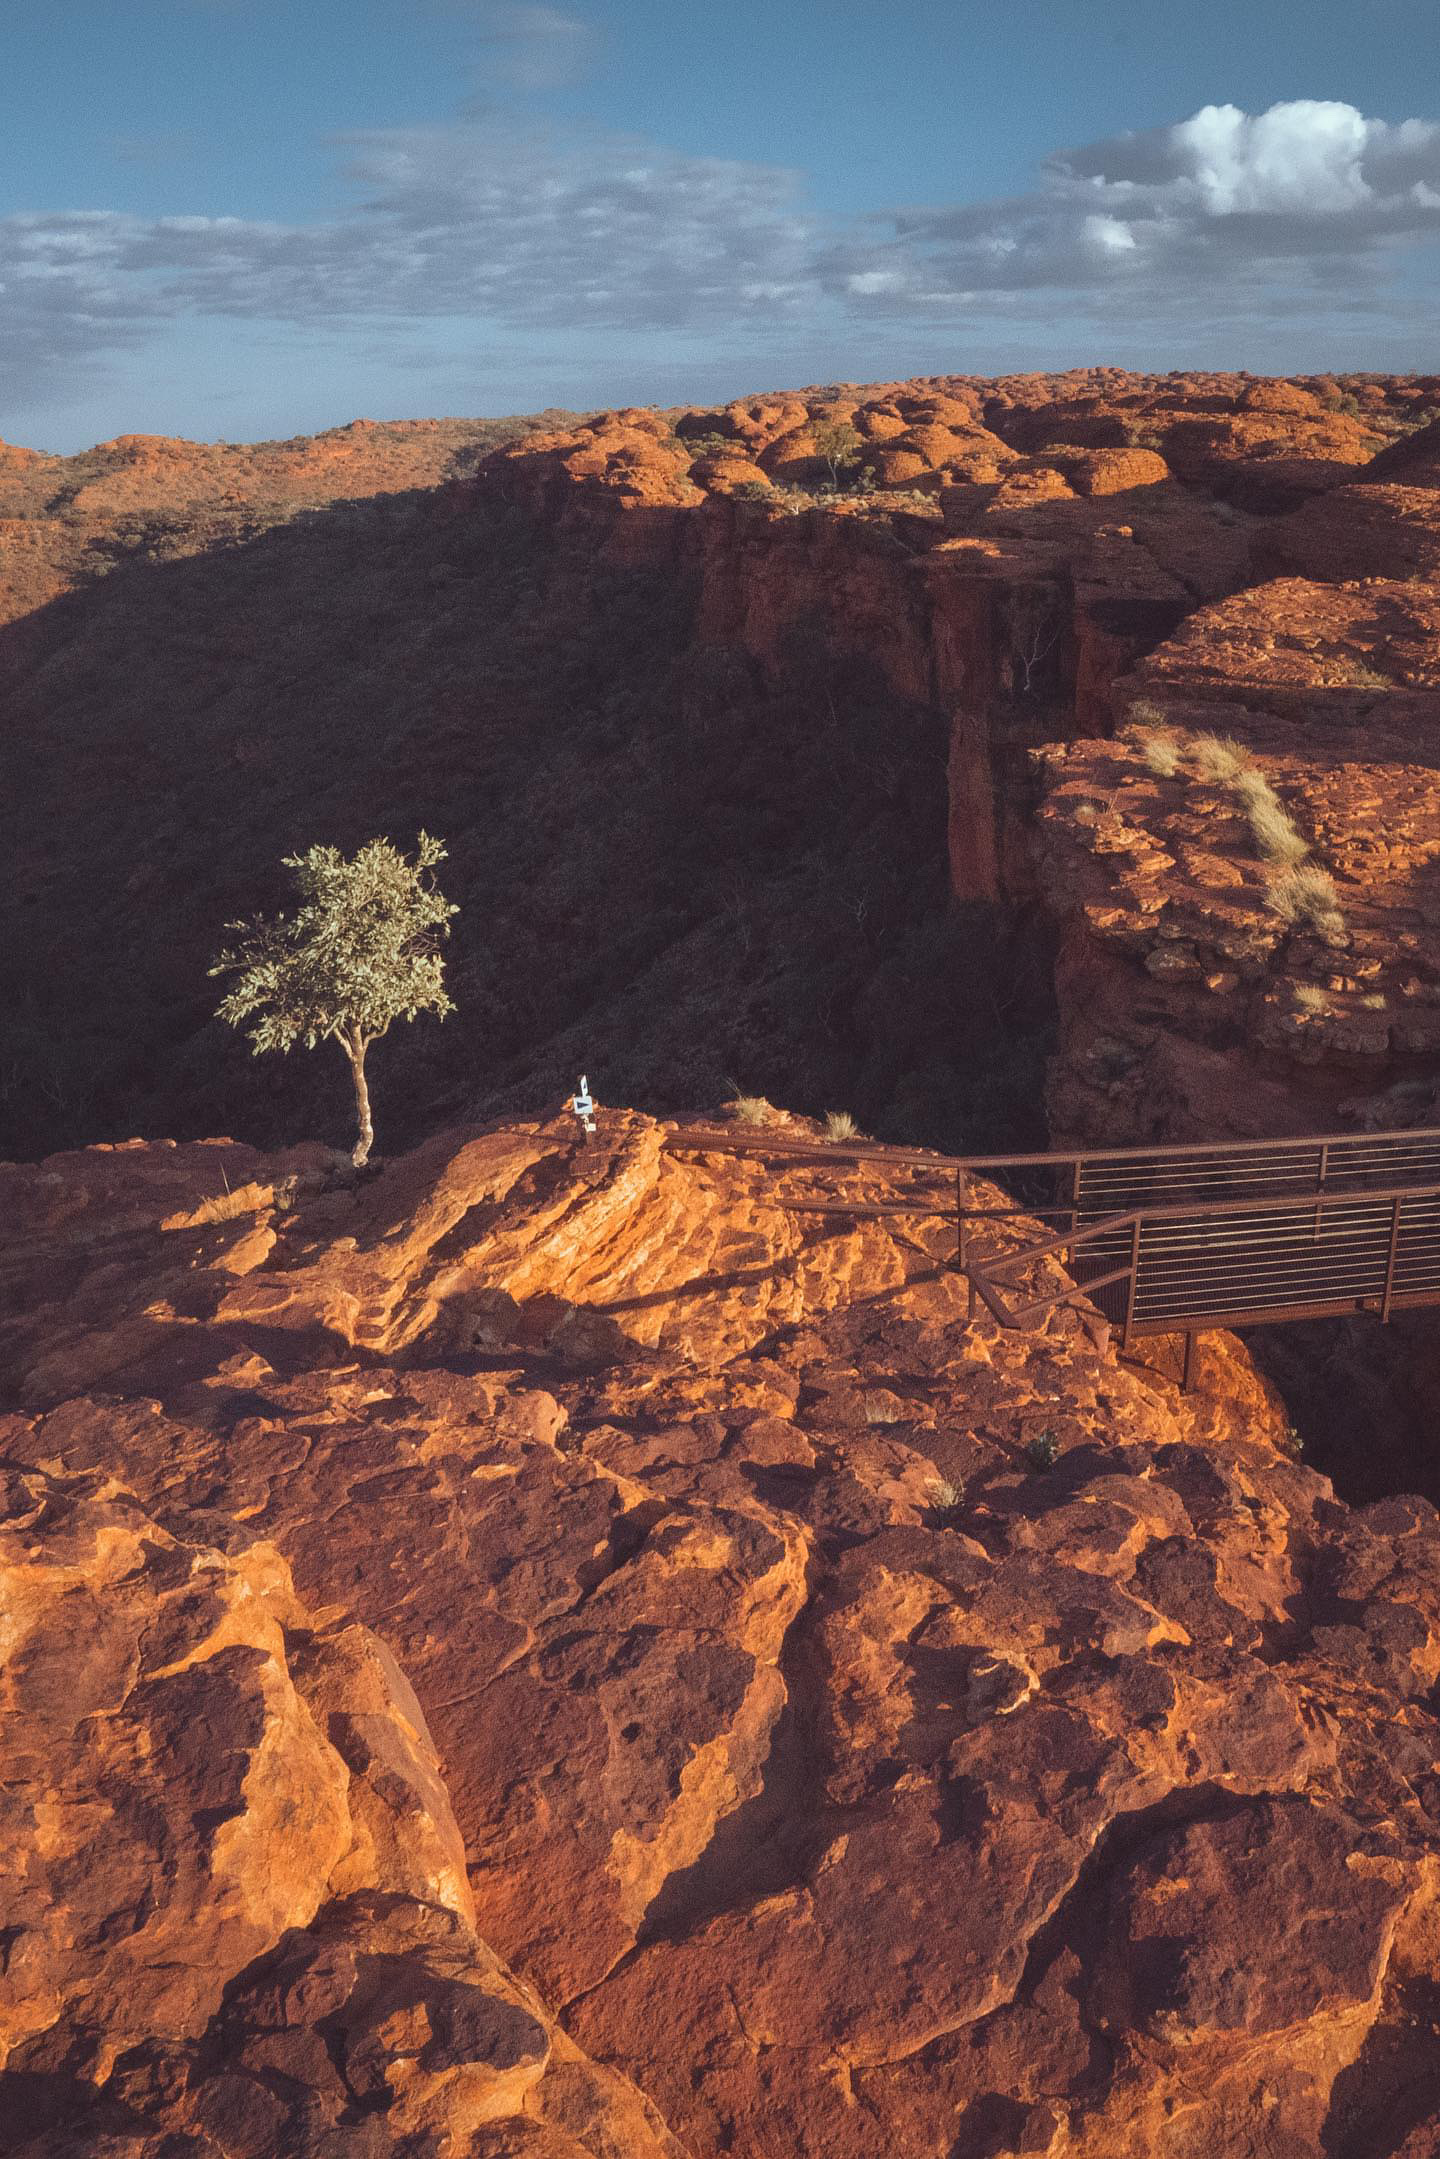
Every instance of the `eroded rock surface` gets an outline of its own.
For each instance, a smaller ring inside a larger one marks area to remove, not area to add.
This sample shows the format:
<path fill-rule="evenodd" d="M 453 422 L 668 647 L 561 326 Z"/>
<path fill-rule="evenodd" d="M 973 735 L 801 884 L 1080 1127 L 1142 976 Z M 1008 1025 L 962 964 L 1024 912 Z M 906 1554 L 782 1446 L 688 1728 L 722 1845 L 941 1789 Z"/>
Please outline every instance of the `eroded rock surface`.
<path fill-rule="evenodd" d="M 584 2061 L 535 1997 L 476 1936 L 464 1851 L 421 1708 L 386 1647 L 343 1612 L 304 1607 L 277 1550 L 211 1513 L 207 1527 L 164 1529 L 113 1476 L 6 1464 L 0 1472 L 5 1854 L 0 1889 L 5 1948 L 0 2034 L 7 2151 L 22 2153 L 309 2155 L 336 2151 L 517 2154 L 675 2153 L 658 2119 L 628 2084 Z"/>
<path fill-rule="evenodd" d="M 1191 1396 L 1175 1388 L 1173 1344 L 1126 1363 L 1083 1309 L 1026 1334 L 967 1321 L 941 1162 L 820 1148 L 798 1121 L 721 1129 L 604 1110 L 593 1148 L 548 1124 L 446 1134 L 357 1184 L 232 1148 L 92 1150 L 7 1174 L 4 1446 L 20 1640 L 7 1654 L 23 1775 L 8 1877 L 10 2089 L 21 2107 L 70 2109 L 76 2150 L 565 2153 L 873 2159 L 875 2154 L 1322 2154 L 1364 2159 L 1417 2150 L 1440 2100 L 1432 1995 L 1440 1829 L 1440 1518 L 1418 1499 L 1351 1510 L 1291 1454 L 1283 1411 L 1230 1338 L 1205 1338 Z M 242 1211 L 204 1219 L 224 1163 Z"/>

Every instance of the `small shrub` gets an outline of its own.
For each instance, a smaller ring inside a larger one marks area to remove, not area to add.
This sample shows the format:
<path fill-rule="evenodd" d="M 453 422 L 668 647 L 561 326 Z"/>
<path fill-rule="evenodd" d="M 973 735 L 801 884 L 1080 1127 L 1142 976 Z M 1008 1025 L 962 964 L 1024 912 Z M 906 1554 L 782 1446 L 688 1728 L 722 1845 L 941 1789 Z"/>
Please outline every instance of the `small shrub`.
<path fill-rule="evenodd" d="M 860 1137 L 859 1129 L 855 1119 L 849 1112 L 833 1111 L 828 1113 L 824 1121 L 823 1135 L 826 1140 L 832 1142 L 840 1142 Z"/>
<path fill-rule="evenodd" d="M 962 1508 L 964 1496 L 963 1487 L 949 1479 L 937 1477 L 929 1481 L 927 1488 L 932 1512 L 943 1521 L 954 1517 Z"/>
<path fill-rule="evenodd" d="M 745 480 L 736 484 L 730 491 L 733 499 L 751 501 L 768 501 L 773 497 L 775 490 L 769 482 L 754 480 Z"/>
<path fill-rule="evenodd" d="M 1267 893 L 1268 904 L 1286 923 L 1296 927 L 1314 927 L 1328 942 L 1343 934 L 1344 926 L 1334 879 L 1318 865 L 1306 864 L 1285 871 L 1271 880 Z"/>
<path fill-rule="evenodd" d="M 1343 679 L 1349 686 L 1385 689 L 1393 687 L 1391 680 L 1361 660 L 1346 660 L 1342 666 Z"/>
<path fill-rule="evenodd" d="M 1249 765 L 1249 755 L 1243 746 L 1232 738 L 1203 733 L 1192 741 L 1190 752 L 1191 763 L 1198 778 L 1219 782 L 1233 782 Z"/>
<path fill-rule="evenodd" d="M 707 432 L 702 434 L 679 437 L 680 448 L 694 460 L 711 457 L 742 456 L 746 454 L 742 445 L 717 432 Z"/>
<path fill-rule="evenodd" d="M 1328 1009 L 1329 1001 L 1328 993 L 1319 985 L 1308 983 L 1299 983 L 1294 988 L 1294 1000 L 1298 1008 L 1307 1012 L 1318 1012 Z"/>
<path fill-rule="evenodd" d="M 1027 1445 L 1027 1456 L 1032 1467 L 1038 1471 L 1048 1471 L 1053 1467 L 1060 1454 L 1060 1442 L 1053 1430 L 1047 1427 L 1032 1436 Z"/>

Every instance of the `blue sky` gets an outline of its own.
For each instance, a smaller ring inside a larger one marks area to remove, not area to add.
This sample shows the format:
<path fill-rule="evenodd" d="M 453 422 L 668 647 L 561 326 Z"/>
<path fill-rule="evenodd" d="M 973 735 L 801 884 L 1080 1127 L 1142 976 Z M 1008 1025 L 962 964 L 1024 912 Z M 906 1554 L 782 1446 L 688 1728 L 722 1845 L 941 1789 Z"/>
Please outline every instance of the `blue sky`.
<path fill-rule="evenodd" d="M 373 418 L 714 399 L 784 384 L 1111 362 L 1142 367 L 1241 366 L 1273 371 L 1440 366 L 1440 14 L 1433 0 L 817 0 L 560 0 L 8 0 L 0 78 L 0 436 L 63 451 L 128 431 L 247 441 Z"/>

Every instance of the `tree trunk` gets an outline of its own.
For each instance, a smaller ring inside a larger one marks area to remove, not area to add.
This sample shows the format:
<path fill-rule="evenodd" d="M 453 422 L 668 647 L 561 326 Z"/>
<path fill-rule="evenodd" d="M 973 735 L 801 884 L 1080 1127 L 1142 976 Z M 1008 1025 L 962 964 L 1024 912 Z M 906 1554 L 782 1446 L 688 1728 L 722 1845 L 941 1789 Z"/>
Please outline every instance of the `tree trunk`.
<path fill-rule="evenodd" d="M 368 1091 L 364 1069 L 364 1062 L 367 1045 L 358 1033 L 345 1038 L 346 1053 L 350 1062 L 355 1093 L 357 1121 L 357 1138 L 352 1154 L 352 1163 L 358 1168 L 366 1163 L 373 1140 L 373 1132 Z"/>

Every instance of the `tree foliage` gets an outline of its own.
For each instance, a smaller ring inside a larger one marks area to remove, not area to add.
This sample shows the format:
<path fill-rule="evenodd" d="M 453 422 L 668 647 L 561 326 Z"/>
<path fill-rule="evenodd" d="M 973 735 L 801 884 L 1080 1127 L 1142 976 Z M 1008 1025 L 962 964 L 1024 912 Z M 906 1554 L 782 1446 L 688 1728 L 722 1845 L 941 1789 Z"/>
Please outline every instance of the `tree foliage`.
<path fill-rule="evenodd" d="M 852 470 L 858 465 L 862 445 L 861 438 L 849 421 L 838 419 L 812 421 L 811 432 L 817 455 L 827 464 L 832 484 L 838 486 L 840 472 Z"/>
<path fill-rule="evenodd" d="M 435 888 L 428 875 L 447 853 L 442 844 L 421 831 L 413 863 L 386 839 L 374 838 L 348 859 L 334 846 L 318 845 L 283 860 L 298 886 L 299 904 L 294 914 L 225 925 L 240 941 L 221 953 L 208 972 L 235 978 L 216 1015 L 248 1030 L 255 1054 L 336 1039 L 352 1066 L 360 1131 L 355 1160 L 367 1158 L 371 1135 L 364 1067 L 365 1052 L 398 1019 L 411 1020 L 424 1010 L 442 1017 L 454 1007 L 444 986 L 444 959 L 437 948 L 458 909 Z"/>

